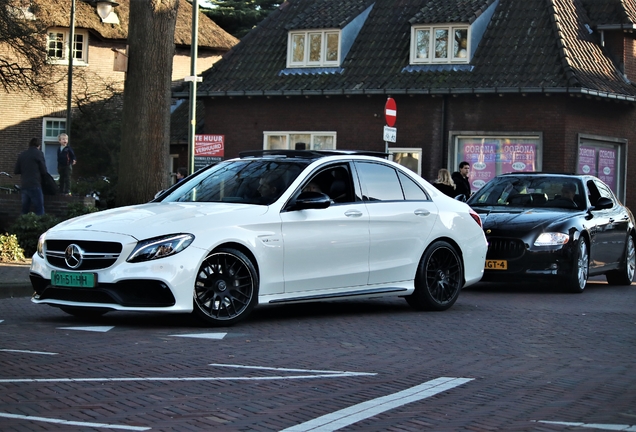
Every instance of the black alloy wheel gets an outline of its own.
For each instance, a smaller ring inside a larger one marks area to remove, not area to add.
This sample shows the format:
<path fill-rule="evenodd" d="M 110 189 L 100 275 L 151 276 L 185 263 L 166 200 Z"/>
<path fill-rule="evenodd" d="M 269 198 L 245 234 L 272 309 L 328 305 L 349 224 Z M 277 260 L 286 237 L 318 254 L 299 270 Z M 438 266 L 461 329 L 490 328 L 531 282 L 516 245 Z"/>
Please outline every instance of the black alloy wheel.
<path fill-rule="evenodd" d="M 444 241 L 437 241 L 430 245 L 424 254 L 419 264 L 415 280 L 415 292 L 406 298 L 407 303 L 415 309 L 420 310 L 442 311 L 448 309 L 455 303 L 464 284 L 463 275 L 463 266 L 461 258 L 453 246 Z"/>
<path fill-rule="evenodd" d="M 202 263 L 197 274 L 194 289 L 194 314 L 208 325 L 217 326 L 229 326 L 247 317 L 257 302 L 258 288 L 258 275 L 252 262 L 240 251 L 228 248 L 213 251 Z"/>

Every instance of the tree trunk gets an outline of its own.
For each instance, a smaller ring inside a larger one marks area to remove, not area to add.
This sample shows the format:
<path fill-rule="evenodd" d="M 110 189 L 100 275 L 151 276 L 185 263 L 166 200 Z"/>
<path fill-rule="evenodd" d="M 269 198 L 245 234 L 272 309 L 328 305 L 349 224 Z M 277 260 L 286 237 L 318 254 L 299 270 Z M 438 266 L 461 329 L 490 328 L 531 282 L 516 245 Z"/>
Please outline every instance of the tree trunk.
<path fill-rule="evenodd" d="M 174 51 L 174 36 L 179 0 L 131 0 L 128 36 L 129 50 L 128 70 L 125 82 L 124 95 L 121 148 L 117 189 L 117 206 L 147 202 L 159 191 L 167 187 L 169 172 L 168 161 L 169 157 L 171 80 Z"/>

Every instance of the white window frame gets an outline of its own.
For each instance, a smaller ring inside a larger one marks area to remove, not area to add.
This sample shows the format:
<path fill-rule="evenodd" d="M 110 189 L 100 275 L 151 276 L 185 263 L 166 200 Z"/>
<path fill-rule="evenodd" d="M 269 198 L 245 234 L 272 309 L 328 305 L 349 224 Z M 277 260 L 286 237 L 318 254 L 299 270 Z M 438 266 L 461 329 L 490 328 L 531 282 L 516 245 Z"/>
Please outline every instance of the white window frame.
<path fill-rule="evenodd" d="M 274 149 L 295 150 L 295 142 L 292 136 L 309 135 L 309 141 L 305 150 L 335 150 L 337 147 L 337 133 L 332 131 L 265 131 L 263 134 L 263 149 L 268 150 L 272 149 L 270 145 L 271 138 L 276 138 L 280 144 Z M 327 148 L 319 147 L 317 139 L 319 137 L 331 138 L 333 144 L 332 147 Z M 294 145 L 292 148 L 292 141 Z"/>
<path fill-rule="evenodd" d="M 411 27 L 410 64 L 462 64 L 470 62 L 471 28 L 467 25 L 453 24 L 445 24 L 443 25 L 419 25 Z M 442 58 L 435 58 L 435 35 L 437 31 L 447 31 L 447 36 L 451 41 L 447 43 L 446 52 L 447 56 Z M 417 37 L 419 31 L 428 31 L 429 43 L 427 57 L 423 58 L 418 58 L 417 45 Z M 465 56 L 455 56 L 455 40 L 453 36 L 456 31 L 466 31 L 466 47 L 462 50 L 465 51 Z"/>
<path fill-rule="evenodd" d="M 306 67 L 337 67 L 340 65 L 342 46 L 342 35 L 340 29 L 326 29 L 322 30 L 319 29 L 315 30 L 291 31 L 288 33 L 287 68 Z M 304 35 L 303 58 L 301 61 L 294 61 L 293 56 L 294 52 L 293 49 L 294 37 Z M 327 37 L 337 35 L 337 60 L 327 60 Z M 310 39 L 317 36 L 320 37 L 321 44 L 320 51 L 320 60 L 310 60 Z"/>
<path fill-rule="evenodd" d="M 47 32 L 47 58 L 49 63 L 54 64 L 68 64 L 69 54 L 69 43 L 70 29 L 66 28 L 50 28 Z M 74 36 L 75 41 L 74 46 L 74 51 L 81 53 L 81 57 L 73 57 L 73 64 L 82 65 L 88 64 L 88 54 L 89 36 L 87 31 L 79 30 L 75 29 Z M 50 41 L 49 36 L 52 33 L 62 34 L 62 39 L 61 41 L 62 45 L 61 49 L 62 53 L 62 57 L 49 56 L 48 54 Z M 82 46 L 79 51 L 76 47 L 80 38 Z"/>
<path fill-rule="evenodd" d="M 41 140 L 42 144 L 41 151 L 45 154 L 45 158 L 48 172 L 56 178 L 58 174 L 57 169 L 57 157 L 53 160 L 51 155 L 52 149 L 47 153 L 47 145 L 55 148 L 55 155 L 57 155 L 57 149 L 59 146 L 58 137 L 60 133 L 67 133 L 66 128 L 66 118 L 50 117 L 44 117 L 42 121 L 42 138 Z"/>

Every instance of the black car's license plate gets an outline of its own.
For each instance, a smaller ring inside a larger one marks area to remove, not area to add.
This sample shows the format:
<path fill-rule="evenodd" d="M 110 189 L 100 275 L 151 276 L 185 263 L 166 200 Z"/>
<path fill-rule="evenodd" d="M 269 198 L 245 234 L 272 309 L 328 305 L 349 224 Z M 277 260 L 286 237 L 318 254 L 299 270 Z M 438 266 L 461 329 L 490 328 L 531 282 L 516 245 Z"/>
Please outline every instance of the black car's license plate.
<path fill-rule="evenodd" d="M 492 270 L 507 270 L 507 261 L 505 260 L 486 260 L 485 263 L 485 269 Z"/>
<path fill-rule="evenodd" d="M 96 273 L 74 272 L 52 271 L 51 274 L 51 281 L 52 285 L 65 287 L 86 288 L 91 288 L 96 286 L 97 278 Z"/>

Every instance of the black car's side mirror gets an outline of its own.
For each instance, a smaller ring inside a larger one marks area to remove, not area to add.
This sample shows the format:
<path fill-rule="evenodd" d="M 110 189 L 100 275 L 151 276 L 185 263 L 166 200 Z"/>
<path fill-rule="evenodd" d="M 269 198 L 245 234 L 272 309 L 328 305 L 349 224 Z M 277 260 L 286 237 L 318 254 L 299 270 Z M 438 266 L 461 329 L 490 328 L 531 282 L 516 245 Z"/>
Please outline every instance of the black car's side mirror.
<path fill-rule="evenodd" d="M 456 196 L 455 197 L 454 199 L 462 202 L 466 202 L 467 200 L 467 198 L 465 194 L 460 194 Z"/>
<path fill-rule="evenodd" d="M 323 193 L 317 192 L 302 192 L 296 199 L 292 207 L 293 210 L 316 209 L 321 209 L 329 207 L 331 204 L 331 200 L 329 196 Z"/>
<path fill-rule="evenodd" d="M 606 197 L 600 197 L 594 206 L 593 210 L 599 210 L 608 209 L 613 207 L 613 203 L 612 200 Z"/>

